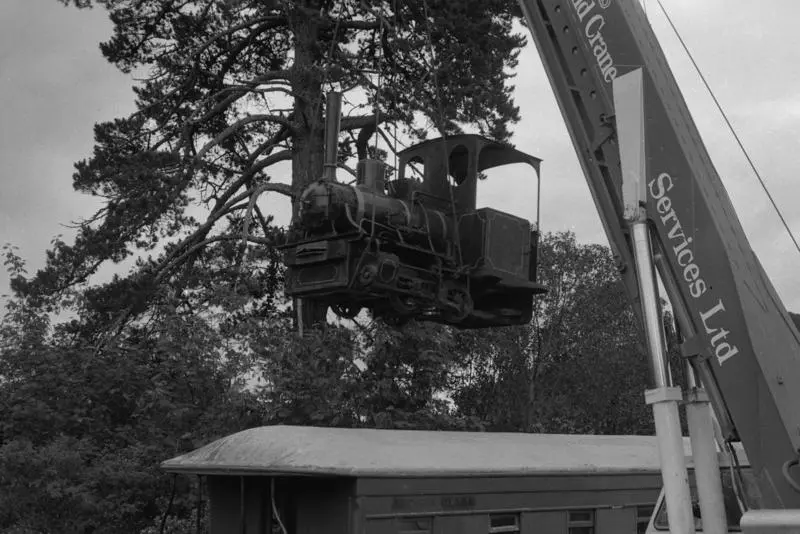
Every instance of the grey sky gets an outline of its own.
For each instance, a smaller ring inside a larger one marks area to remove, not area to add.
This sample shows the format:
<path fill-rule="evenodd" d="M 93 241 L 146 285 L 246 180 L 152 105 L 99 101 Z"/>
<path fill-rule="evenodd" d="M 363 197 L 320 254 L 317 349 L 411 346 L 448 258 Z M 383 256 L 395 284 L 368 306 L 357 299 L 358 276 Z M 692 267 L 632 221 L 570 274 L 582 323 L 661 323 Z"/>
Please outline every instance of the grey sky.
<path fill-rule="evenodd" d="M 67 240 L 74 233 L 60 225 L 90 214 L 98 206 L 93 199 L 74 193 L 71 186 L 72 164 L 91 155 L 93 123 L 128 114 L 133 110 L 132 81 L 103 60 L 97 45 L 111 34 L 111 25 L 102 9 L 80 11 L 62 6 L 55 0 L 1 0 L 0 5 L 0 159 L 0 243 L 11 242 L 19 246 L 32 271 L 43 264 L 44 252 L 53 236 L 62 233 Z M 800 13 L 798 0 L 771 0 L 759 3 L 742 0 L 662 0 L 750 151 L 795 233 L 800 233 L 800 182 L 796 179 L 797 155 L 800 150 L 800 51 L 792 46 Z M 735 144 L 653 0 L 647 0 L 648 13 L 751 242 L 789 310 L 800 310 L 800 285 L 796 274 L 800 259 Z M 532 45 L 521 56 L 516 86 L 523 119 L 514 129 L 517 147 L 543 158 L 542 224 L 545 231 L 574 230 L 581 241 L 607 243 L 577 160 L 535 49 Z M 535 188 L 521 176 L 513 176 L 504 182 L 485 183 L 480 195 L 485 204 L 530 217 Z M 287 206 L 264 200 L 284 219 Z M 0 274 L 1 293 L 7 289 L 7 276 Z"/>

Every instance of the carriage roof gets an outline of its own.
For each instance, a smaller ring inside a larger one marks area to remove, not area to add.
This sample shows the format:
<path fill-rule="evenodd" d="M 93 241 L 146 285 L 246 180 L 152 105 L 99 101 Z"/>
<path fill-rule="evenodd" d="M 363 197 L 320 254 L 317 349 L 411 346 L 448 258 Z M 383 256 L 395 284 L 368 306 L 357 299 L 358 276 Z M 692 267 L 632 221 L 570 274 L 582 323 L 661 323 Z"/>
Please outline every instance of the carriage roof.
<path fill-rule="evenodd" d="M 371 477 L 401 477 L 528 476 L 544 474 L 614 473 L 659 472 L 659 460 L 656 438 L 649 436 L 612 436 L 396 430 L 350 429 L 290 426 L 279 426 L 254 428 L 230 435 L 191 452 L 163 462 L 161 467 L 167 471 L 199 474 L 298 475 Z M 686 453 L 691 454 L 687 437 L 684 442 Z"/>

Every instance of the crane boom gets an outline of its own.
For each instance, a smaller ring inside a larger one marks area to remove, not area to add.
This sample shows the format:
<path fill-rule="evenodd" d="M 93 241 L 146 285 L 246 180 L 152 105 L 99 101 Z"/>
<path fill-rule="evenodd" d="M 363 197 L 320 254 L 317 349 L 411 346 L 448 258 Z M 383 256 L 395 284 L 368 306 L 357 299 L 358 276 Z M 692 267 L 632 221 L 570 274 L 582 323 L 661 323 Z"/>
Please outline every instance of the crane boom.
<path fill-rule="evenodd" d="M 615 131 L 612 83 L 617 76 L 636 68 L 643 68 L 646 141 L 646 208 L 662 277 L 683 331 L 683 349 L 708 392 L 727 439 L 742 441 L 762 492 L 757 508 L 800 508 L 800 496 L 782 474 L 785 462 L 797 457 L 800 439 L 800 335 L 749 244 L 728 195 L 704 145 L 654 33 L 638 0 L 519 0 L 554 91 L 614 253 L 618 256 L 623 282 L 637 310 L 639 301 L 631 240 L 625 224 L 619 149 Z"/>

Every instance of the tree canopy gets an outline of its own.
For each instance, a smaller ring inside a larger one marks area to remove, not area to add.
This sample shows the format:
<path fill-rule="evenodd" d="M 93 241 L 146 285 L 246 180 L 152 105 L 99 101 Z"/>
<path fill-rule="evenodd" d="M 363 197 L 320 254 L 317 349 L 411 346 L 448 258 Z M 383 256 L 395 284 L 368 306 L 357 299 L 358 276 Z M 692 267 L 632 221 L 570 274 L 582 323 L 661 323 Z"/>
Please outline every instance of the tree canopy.
<path fill-rule="evenodd" d="M 15 532 L 155 532 L 169 501 L 171 480 L 157 468 L 161 461 L 248 427 L 278 423 L 321 426 L 621 434 L 652 433 L 652 421 L 642 396 L 647 380 L 647 364 L 637 340 L 634 321 L 607 247 L 578 244 L 572 234 L 545 234 L 541 245 L 541 282 L 553 290 L 540 302 L 531 325 L 462 332 L 442 325 L 410 323 L 398 330 L 377 320 L 349 328 L 333 325 L 302 337 L 293 335 L 290 315 L 278 306 L 279 282 L 262 299 L 260 317 L 250 315 L 251 301 L 230 289 L 237 272 L 207 280 L 199 263 L 191 276 L 204 280 L 205 305 L 185 306 L 174 295 L 164 294 L 148 312 L 149 321 L 129 327 L 98 351 L 92 338 L 82 335 L 82 320 L 51 322 L 46 308 L 32 298 L 17 296 L 9 301 L 0 332 L 0 530 Z M 179 479 L 172 511 L 174 532 L 193 532 L 193 502 L 197 481 Z M 12 276 L 21 274 L 25 266 L 12 249 L 6 249 L 6 264 Z"/>
<path fill-rule="evenodd" d="M 537 299 L 534 318 L 528 325 L 483 331 L 461 332 L 459 341 L 465 360 L 459 367 L 454 397 L 459 413 L 479 418 L 489 430 L 507 431 L 606 434 L 650 434 L 654 432 L 650 411 L 643 401 L 643 392 L 649 380 L 649 370 L 635 315 L 622 286 L 610 250 L 604 246 L 579 244 L 572 233 L 545 234 L 540 245 L 539 281 L 550 291 Z"/>
<path fill-rule="evenodd" d="M 136 76 L 136 113 L 96 125 L 94 154 L 75 165 L 75 190 L 104 199 L 103 208 L 80 223 L 74 242 L 55 241 L 44 268 L 29 277 L 13 247 L 3 252 L 13 289 L 0 330 L 0 530 L 11 532 L 155 532 L 169 500 L 171 480 L 158 470 L 160 461 L 250 426 L 280 423 L 350 427 L 614 433 L 649 433 L 650 421 L 642 397 L 646 373 L 632 315 L 606 247 L 579 244 L 570 233 L 543 236 L 541 280 L 550 289 L 529 326 L 463 332 L 439 325 L 412 323 L 398 329 L 377 320 L 314 330 L 304 337 L 293 335 L 294 316 L 283 294 L 283 267 L 274 245 L 284 233 L 256 200 L 262 191 L 292 196 L 322 173 L 323 104 L 326 91 L 342 91 L 347 105 L 340 138 L 340 164 L 346 169 L 352 157 L 384 156 L 397 146 L 395 135 L 411 143 L 438 129 L 451 133 L 469 129 L 506 142 L 519 113 L 512 100 L 511 77 L 524 39 L 513 31 L 517 5 L 503 0 L 59 0 L 81 9 L 96 6 L 109 10 L 115 34 L 100 47 L 107 60 Z M 191 531 L 193 480 L 175 486 L 173 532 Z M 132 267 L 101 283 L 91 277 L 109 262 Z"/>
<path fill-rule="evenodd" d="M 82 8 L 97 5 L 107 9 L 114 26 L 114 35 L 100 46 L 104 57 L 123 71 L 136 74 L 136 113 L 96 125 L 94 155 L 77 163 L 73 181 L 76 191 L 103 198 L 104 208 L 80 223 L 74 243 L 58 241 L 48 253 L 46 266 L 30 280 L 16 279 L 13 288 L 55 306 L 66 302 L 63 297 L 87 282 L 102 264 L 136 259 L 131 272 L 94 291 L 93 298 L 102 302 L 102 311 L 85 318 L 119 329 L 143 313 L 164 286 L 179 296 L 191 290 L 193 267 L 203 264 L 209 275 L 239 266 L 244 259 L 243 239 L 254 246 L 246 260 L 257 265 L 241 272 L 240 289 L 263 286 L 258 261 L 280 235 L 255 199 L 265 190 L 293 198 L 303 185 L 321 176 L 323 167 L 324 97 L 330 89 L 343 93 L 346 104 L 340 139 L 341 162 L 396 147 L 396 137 L 410 142 L 424 138 L 432 125 L 452 134 L 466 128 L 508 141 L 510 124 L 519 119 L 510 81 L 524 38 L 511 29 L 519 14 L 517 4 L 503 0 L 274 0 L 60 0 Z M 287 184 L 273 179 L 291 176 Z"/>

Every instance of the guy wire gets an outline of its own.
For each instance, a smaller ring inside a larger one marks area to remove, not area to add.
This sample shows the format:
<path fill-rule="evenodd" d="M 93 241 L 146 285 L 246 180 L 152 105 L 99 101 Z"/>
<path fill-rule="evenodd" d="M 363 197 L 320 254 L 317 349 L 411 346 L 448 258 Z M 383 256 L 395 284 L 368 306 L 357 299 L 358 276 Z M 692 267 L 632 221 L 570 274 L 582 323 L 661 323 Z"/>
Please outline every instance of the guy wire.
<path fill-rule="evenodd" d="M 800 254 L 800 244 L 791 229 L 783 214 L 778 206 L 750 155 L 729 119 L 721 104 L 714 93 L 684 40 L 660 0 L 656 0 L 667 21 L 687 55 L 705 87 L 709 93 L 727 126 L 730 131 L 769 200 L 793 243 L 796 249 Z"/>
<path fill-rule="evenodd" d="M 379 46 L 381 51 L 379 56 L 376 60 L 377 66 L 377 81 L 375 97 L 375 117 L 374 150 L 373 157 L 377 158 L 378 144 L 379 137 L 378 130 L 380 123 L 380 101 L 383 78 L 383 71 L 385 56 L 385 52 L 383 46 Z M 381 1 L 379 19 L 379 35 L 378 39 L 382 42 L 384 29 L 384 5 Z"/>

